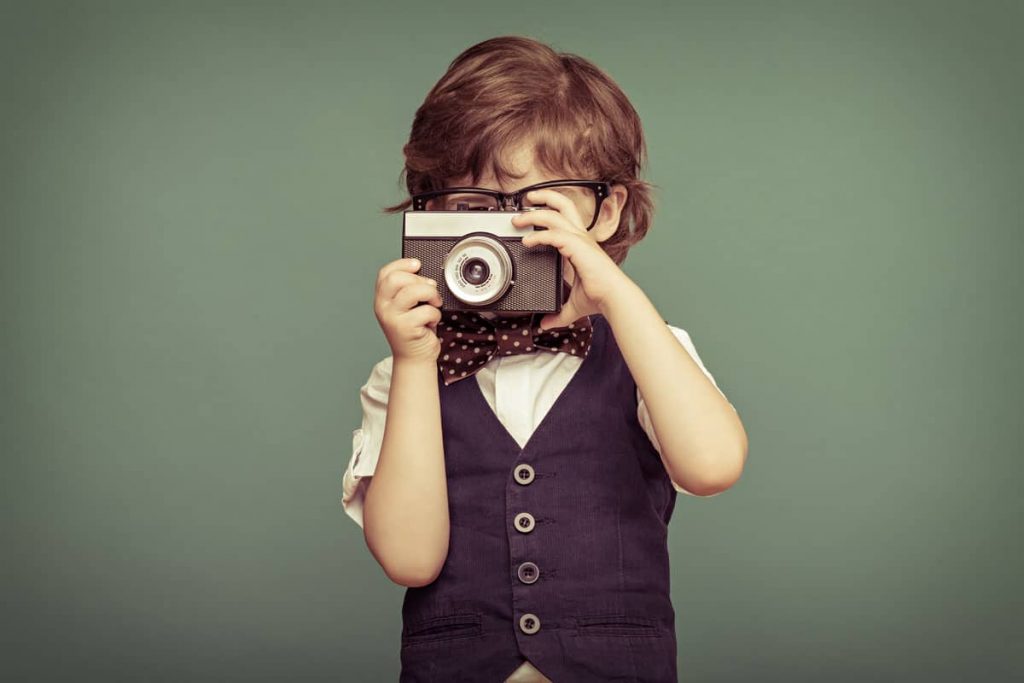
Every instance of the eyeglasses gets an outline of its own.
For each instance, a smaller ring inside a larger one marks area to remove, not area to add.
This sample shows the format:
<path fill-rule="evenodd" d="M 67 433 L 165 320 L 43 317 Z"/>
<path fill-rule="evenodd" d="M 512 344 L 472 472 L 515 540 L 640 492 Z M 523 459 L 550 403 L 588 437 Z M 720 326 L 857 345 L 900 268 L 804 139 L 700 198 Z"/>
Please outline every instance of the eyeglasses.
<path fill-rule="evenodd" d="M 510 193 L 472 187 L 457 187 L 415 194 L 411 197 L 413 211 L 489 211 L 512 210 L 521 211 L 526 207 L 545 205 L 541 203 L 524 203 L 526 194 L 534 190 L 553 189 L 575 199 L 586 230 L 590 230 L 596 222 L 602 204 L 610 192 L 610 183 L 605 181 L 563 179 L 534 184 Z"/>

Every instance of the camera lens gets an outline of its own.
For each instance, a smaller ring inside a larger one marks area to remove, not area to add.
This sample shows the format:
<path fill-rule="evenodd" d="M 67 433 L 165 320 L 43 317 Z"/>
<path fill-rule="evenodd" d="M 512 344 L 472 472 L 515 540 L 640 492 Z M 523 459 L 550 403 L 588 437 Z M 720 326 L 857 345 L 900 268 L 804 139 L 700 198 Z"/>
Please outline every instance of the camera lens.
<path fill-rule="evenodd" d="M 467 235 L 452 247 L 443 260 L 445 282 L 451 294 L 460 301 L 467 304 L 478 306 L 488 305 L 500 299 L 512 285 L 512 280 L 514 273 L 511 255 L 500 239 L 491 234 L 476 232 Z"/>
<path fill-rule="evenodd" d="M 463 265 L 462 270 L 463 277 L 471 284 L 478 285 L 484 282 L 490 274 L 490 270 L 486 262 L 479 258 L 474 257 L 466 260 Z"/>

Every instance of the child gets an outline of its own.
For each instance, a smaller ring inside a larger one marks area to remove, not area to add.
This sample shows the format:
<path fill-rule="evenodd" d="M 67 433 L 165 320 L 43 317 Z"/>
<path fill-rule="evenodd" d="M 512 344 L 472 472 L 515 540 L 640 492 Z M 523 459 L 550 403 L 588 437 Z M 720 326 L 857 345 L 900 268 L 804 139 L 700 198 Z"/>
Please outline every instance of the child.
<path fill-rule="evenodd" d="M 403 172 L 411 198 L 385 211 L 477 208 L 544 205 L 512 223 L 523 230 L 523 246 L 552 245 L 562 254 L 567 295 L 559 315 L 441 313 L 437 283 L 416 274 L 421 264 L 412 259 L 391 260 L 378 271 L 374 311 L 393 353 L 376 365 L 361 393 L 364 414 L 343 483 L 343 506 L 364 531 L 367 545 L 390 579 L 406 587 L 401 638 L 401 681 L 568 682 L 591 681 L 676 681 L 675 613 L 670 599 L 667 529 L 678 491 L 707 496 L 725 490 L 740 477 L 748 441 L 737 413 L 704 367 L 686 331 L 667 324 L 637 285 L 618 266 L 647 231 L 653 212 L 647 184 L 637 178 L 646 152 L 640 120 L 619 86 L 591 63 L 524 37 L 500 37 L 475 45 L 456 58 L 415 115 Z M 512 195 L 439 194 L 442 189 L 470 186 Z M 559 180 L 593 181 L 519 193 L 523 187 Z"/>

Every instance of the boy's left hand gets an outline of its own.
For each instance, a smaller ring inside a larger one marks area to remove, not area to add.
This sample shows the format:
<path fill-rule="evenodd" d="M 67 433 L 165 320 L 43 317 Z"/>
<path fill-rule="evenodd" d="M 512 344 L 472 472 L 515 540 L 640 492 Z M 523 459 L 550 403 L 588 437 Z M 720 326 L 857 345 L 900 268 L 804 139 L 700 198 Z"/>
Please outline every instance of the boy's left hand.
<path fill-rule="evenodd" d="M 530 191 L 525 198 L 532 202 L 546 204 L 549 208 L 527 212 L 511 219 L 517 229 L 534 225 L 545 226 L 548 230 L 532 231 L 523 237 L 522 243 L 527 247 L 543 244 L 554 246 L 570 263 L 575 274 L 569 298 L 557 314 L 548 314 L 542 318 L 541 324 L 545 329 L 567 325 L 586 315 L 603 313 L 615 291 L 622 291 L 623 285 L 629 278 L 602 248 L 591 233 L 587 231 L 573 199 L 552 189 Z"/>

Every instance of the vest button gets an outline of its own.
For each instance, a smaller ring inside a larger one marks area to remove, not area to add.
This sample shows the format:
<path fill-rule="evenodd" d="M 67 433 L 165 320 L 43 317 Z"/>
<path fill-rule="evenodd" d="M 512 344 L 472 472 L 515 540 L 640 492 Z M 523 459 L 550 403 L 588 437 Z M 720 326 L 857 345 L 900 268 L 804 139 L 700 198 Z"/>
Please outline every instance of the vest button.
<path fill-rule="evenodd" d="M 516 515 L 514 519 L 514 523 L 517 530 L 522 533 L 527 533 L 533 530 L 535 523 L 535 518 L 529 513 L 523 512 Z"/>
<path fill-rule="evenodd" d="M 520 617 L 519 624 L 522 631 L 527 634 L 534 634 L 540 630 L 540 620 L 535 614 L 529 613 L 525 613 Z"/>
<path fill-rule="evenodd" d="M 527 485 L 531 483 L 534 479 L 535 473 L 533 468 L 528 464 L 520 464 L 515 471 L 515 479 L 518 484 Z"/>
<path fill-rule="evenodd" d="M 525 584 L 531 584 L 537 581 L 539 577 L 539 568 L 535 563 L 527 561 L 519 565 L 518 570 L 518 577 L 521 582 Z"/>

